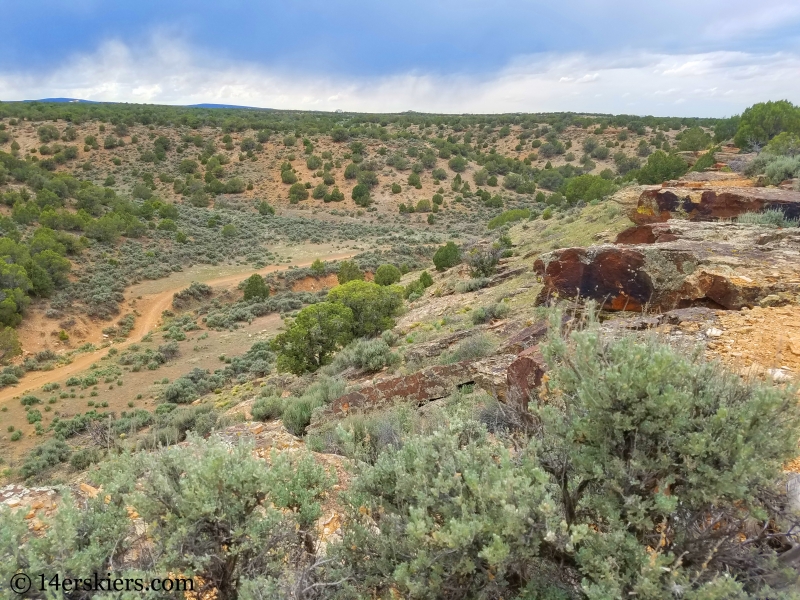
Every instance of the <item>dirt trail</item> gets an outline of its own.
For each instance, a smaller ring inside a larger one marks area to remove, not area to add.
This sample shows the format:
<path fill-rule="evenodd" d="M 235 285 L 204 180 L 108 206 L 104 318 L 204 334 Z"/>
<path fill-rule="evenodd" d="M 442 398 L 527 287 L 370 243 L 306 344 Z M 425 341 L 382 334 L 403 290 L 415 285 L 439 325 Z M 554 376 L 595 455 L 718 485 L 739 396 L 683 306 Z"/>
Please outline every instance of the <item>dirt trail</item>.
<path fill-rule="evenodd" d="M 77 355 L 71 363 L 50 371 L 37 371 L 26 374 L 18 385 L 0 390 L 0 405 L 18 396 L 52 382 L 56 382 L 64 378 L 87 369 L 108 351 L 107 347 L 92 352 Z M 140 341 L 146 334 L 157 326 L 163 312 L 171 307 L 174 294 L 188 286 L 182 285 L 155 294 L 145 295 L 137 299 L 136 308 L 139 314 L 136 319 L 134 326 L 126 341 L 114 345 L 118 350 Z M 213 279 L 199 281 L 213 287 L 223 287 L 237 284 L 250 275 L 239 273 Z M 270 266 L 252 272 L 264 275 L 276 271 L 286 270 L 290 267 L 303 267 L 311 265 L 313 261 Z M 320 257 L 324 261 L 346 259 L 355 256 L 359 252 L 343 252 Z"/>

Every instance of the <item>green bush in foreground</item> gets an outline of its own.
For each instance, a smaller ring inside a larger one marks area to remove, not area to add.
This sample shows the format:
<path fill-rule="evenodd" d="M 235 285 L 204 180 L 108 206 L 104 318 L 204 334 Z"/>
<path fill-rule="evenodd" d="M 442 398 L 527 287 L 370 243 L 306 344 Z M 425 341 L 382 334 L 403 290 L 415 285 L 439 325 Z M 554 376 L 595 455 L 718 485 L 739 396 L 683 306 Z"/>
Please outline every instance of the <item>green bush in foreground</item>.
<path fill-rule="evenodd" d="M 629 172 L 629 176 L 634 175 L 640 184 L 659 184 L 672 179 L 676 179 L 682 176 L 689 170 L 688 163 L 679 155 L 668 154 L 662 151 L 656 151 L 648 157 L 648 161 L 640 170 Z"/>
<path fill-rule="evenodd" d="M 532 411 L 536 424 L 529 444 L 513 457 L 476 422 L 452 416 L 449 425 L 431 435 L 406 437 L 399 446 L 389 446 L 371 466 L 364 466 L 353 484 L 343 542 L 335 547 L 328 580 L 346 579 L 339 598 L 388 597 L 391 589 L 403 598 L 626 598 L 664 599 L 796 598 L 797 572 L 778 568 L 767 531 L 788 531 L 797 517 L 781 512 L 782 501 L 776 497 L 782 462 L 795 455 L 800 423 L 800 412 L 793 391 L 743 382 L 737 376 L 652 340 L 603 338 L 596 327 L 563 338 L 553 337 L 543 350 L 552 369 L 549 401 Z"/>
<path fill-rule="evenodd" d="M 88 500 L 82 509 L 68 495 L 40 537 L 30 539 L 22 514 L 0 511 L 0 574 L 6 582 L 17 571 L 45 573 L 48 579 L 57 572 L 62 578 L 84 578 L 111 572 L 121 577 L 155 573 L 179 573 L 185 576 L 199 575 L 193 592 L 201 594 L 214 590 L 220 600 L 237 599 L 242 582 L 269 578 L 279 589 L 291 587 L 287 564 L 301 565 L 306 532 L 321 513 L 319 501 L 334 479 L 308 455 L 275 454 L 268 462 L 252 457 L 252 447 L 243 444 L 231 448 L 217 440 L 192 439 L 189 445 L 151 453 L 143 452 L 121 457 L 105 464 L 92 478 L 107 494 Z M 128 517 L 128 506 L 134 506 L 147 528 L 148 552 L 139 554 L 135 571 L 126 557 L 137 537 L 134 521 Z"/>

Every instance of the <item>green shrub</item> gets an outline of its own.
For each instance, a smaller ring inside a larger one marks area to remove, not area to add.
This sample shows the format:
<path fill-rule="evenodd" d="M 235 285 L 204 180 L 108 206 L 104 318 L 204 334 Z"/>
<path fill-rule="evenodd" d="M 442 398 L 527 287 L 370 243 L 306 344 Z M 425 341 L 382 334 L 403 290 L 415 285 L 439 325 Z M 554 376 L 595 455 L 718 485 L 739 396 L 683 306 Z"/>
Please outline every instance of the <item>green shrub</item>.
<path fill-rule="evenodd" d="M 375 273 L 374 282 L 379 285 L 386 286 L 394 284 L 399 282 L 402 275 L 400 271 L 396 266 L 389 264 L 386 264 L 379 266 Z"/>
<path fill-rule="evenodd" d="M 417 202 L 415 209 L 415 212 L 422 213 L 426 213 L 431 211 L 431 202 L 427 199 L 422 199 Z"/>
<path fill-rule="evenodd" d="M 323 163 L 322 159 L 314 155 L 310 155 L 306 161 L 306 165 L 308 169 L 314 171 L 320 168 Z"/>
<path fill-rule="evenodd" d="M 574 203 L 580 200 L 587 202 L 594 200 L 599 200 L 611 194 L 614 190 L 614 186 L 612 182 L 601 177 L 587 174 L 569 179 L 566 185 L 564 192 L 566 197 L 569 202 Z"/>
<path fill-rule="evenodd" d="M 293 435 L 300 436 L 304 435 L 307 427 L 310 423 L 312 414 L 314 409 L 322 405 L 321 403 L 317 404 L 310 398 L 303 397 L 301 398 L 288 398 L 285 403 L 281 418 L 284 426 Z"/>
<path fill-rule="evenodd" d="M 358 165 L 354 163 L 350 163 L 345 169 L 344 174 L 345 179 L 352 180 L 358 178 L 359 170 Z"/>
<path fill-rule="evenodd" d="M 101 451 L 95 448 L 85 448 L 77 451 L 72 454 L 69 460 L 71 467 L 76 470 L 81 471 L 86 469 L 90 466 L 100 461 L 102 457 Z"/>
<path fill-rule="evenodd" d="M 303 183 L 297 182 L 290 187 L 288 196 L 291 203 L 295 204 L 302 200 L 308 199 L 309 194 Z"/>
<path fill-rule="evenodd" d="M 786 100 L 772 102 L 758 103 L 745 110 L 738 121 L 738 126 L 733 142 L 740 148 L 750 148 L 755 144 L 764 145 L 783 132 L 800 133 L 800 109 Z"/>
<path fill-rule="evenodd" d="M 284 399 L 278 396 L 268 396 L 266 397 L 260 397 L 256 399 L 251 408 L 251 412 L 253 419 L 260 421 L 267 421 L 280 418 L 283 412 L 285 402 Z"/>
<path fill-rule="evenodd" d="M 530 210 L 526 208 L 527 209 L 514 209 L 506 211 L 488 221 L 487 227 L 491 230 L 511 222 L 530 218 Z"/>
<path fill-rule="evenodd" d="M 311 194 L 313 199 L 323 199 L 328 193 L 328 187 L 324 183 L 320 183 L 314 188 Z"/>
<path fill-rule="evenodd" d="M 334 373 L 339 373 L 348 368 L 353 368 L 367 372 L 376 372 L 397 362 L 400 358 L 392 352 L 387 342 L 382 339 L 359 339 L 354 341 L 337 353 L 330 367 Z"/>
<path fill-rule="evenodd" d="M 372 282 L 358 281 L 351 281 L 333 288 L 328 294 L 327 302 L 343 305 L 352 311 L 353 322 L 352 331 L 353 337 L 361 337 L 377 335 L 384 330 L 394 326 L 393 318 L 399 311 L 402 306 L 402 288 L 398 286 L 382 286 Z"/>
<path fill-rule="evenodd" d="M 323 379 L 310 387 L 305 394 L 299 398 L 287 398 L 282 416 L 282 421 L 287 430 L 298 436 L 304 435 L 306 427 L 309 425 L 314 409 L 325 405 L 343 394 L 345 389 L 344 383 L 335 379 Z"/>
<path fill-rule="evenodd" d="M 312 372 L 329 363 L 334 352 L 348 343 L 353 338 L 354 320 L 353 312 L 349 307 L 332 302 L 322 302 L 303 308 L 289 328 L 272 340 L 271 347 L 278 355 L 277 363 L 279 369 L 297 374 Z M 364 282 L 352 282 L 347 285 Z"/>
<path fill-rule="evenodd" d="M 263 276 L 257 273 L 255 273 L 244 281 L 243 289 L 244 293 L 243 297 L 245 301 L 260 299 L 262 300 L 268 298 L 270 293 L 269 287 L 266 283 Z"/>
<path fill-rule="evenodd" d="M 282 183 L 287 184 L 294 184 L 298 182 L 298 179 L 295 173 L 290 168 L 281 171 L 281 177 Z"/>
<path fill-rule="evenodd" d="M 71 450 L 68 444 L 61 440 L 57 439 L 50 439 L 34 448 L 27 456 L 20 470 L 20 474 L 26 479 L 40 475 L 47 470 L 70 459 Z"/>
<path fill-rule="evenodd" d="M 424 271 L 420 274 L 419 281 L 425 289 L 433 285 L 433 280 L 431 276 L 427 271 Z"/>
<path fill-rule="evenodd" d="M 444 271 L 461 263 L 461 253 L 459 248 L 454 242 L 450 241 L 443 246 L 439 247 L 434 255 L 433 260 L 435 266 L 438 271 Z"/>
<path fill-rule="evenodd" d="M 796 156 L 800 154 L 800 134 L 784 131 L 772 139 L 766 146 L 765 151 L 774 156 Z"/>
<path fill-rule="evenodd" d="M 259 577 L 280 579 L 290 557 L 295 557 L 302 546 L 302 537 L 295 530 L 305 531 L 321 513 L 319 501 L 333 483 L 333 478 L 308 455 L 275 454 L 268 463 L 252 457 L 252 447 L 244 444 L 231 447 L 219 441 L 193 438 L 186 447 L 173 447 L 158 453 L 139 453 L 116 460 L 103 469 L 97 481 L 120 494 L 121 522 L 127 522 L 124 505 L 134 505 L 148 528 L 148 541 L 154 548 L 154 568 L 162 572 L 191 573 L 198 575 L 223 598 L 237 598 L 242 581 Z"/>
<path fill-rule="evenodd" d="M 498 303 L 474 309 L 471 314 L 471 320 L 474 325 L 485 323 L 495 319 L 502 319 L 506 317 L 509 311 L 509 307 L 507 303 L 503 302 Z"/>
<path fill-rule="evenodd" d="M 765 177 L 770 184 L 777 185 L 785 180 L 800 176 L 800 156 L 789 157 L 785 156 L 773 157 L 775 158 L 770 157 L 763 171 Z"/>
<path fill-rule="evenodd" d="M 324 197 L 324 202 L 328 202 L 332 201 L 337 202 L 344 200 L 344 194 L 340 191 L 338 187 L 334 187 L 332 191 Z"/>
<path fill-rule="evenodd" d="M 712 149 L 700 156 L 691 169 L 692 172 L 701 172 L 705 171 L 714 166 L 716 162 L 714 154 L 714 149 Z"/>
<path fill-rule="evenodd" d="M 371 203 L 369 187 L 363 184 L 359 183 L 354 187 L 352 191 L 351 196 L 356 205 L 363 207 L 368 207 Z"/>
<path fill-rule="evenodd" d="M 678 155 L 671 155 L 661 151 L 657 151 L 650 155 L 646 164 L 638 171 L 631 171 L 629 175 L 635 174 L 638 181 L 643 184 L 659 184 L 665 181 L 679 178 L 685 174 L 689 169 L 688 165 L 684 159 Z"/>
<path fill-rule="evenodd" d="M 479 333 L 461 341 L 450 351 L 442 355 L 440 360 L 444 364 L 450 364 L 466 360 L 472 360 L 482 358 L 490 354 L 494 346 L 490 338 L 484 334 Z"/>
<path fill-rule="evenodd" d="M 350 281 L 364 280 L 364 273 L 359 269 L 357 264 L 353 261 L 346 260 L 339 262 L 339 267 L 337 275 L 338 284 L 344 284 Z"/>
<path fill-rule="evenodd" d="M 486 277 L 478 277 L 465 281 L 461 281 L 456 284 L 455 291 L 458 293 L 466 293 L 476 291 L 485 287 L 490 283 L 490 279 Z"/>
<path fill-rule="evenodd" d="M 623 597 L 627 590 L 649 588 L 667 590 L 679 580 L 690 589 L 712 588 L 714 580 L 766 564 L 773 551 L 764 543 L 746 550 L 739 535 L 746 521 L 759 513 L 759 521 L 768 522 L 776 509 L 768 499 L 785 458 L 796 454 L 800 409 L 789 393 L 774 386 L 749 383 L 700 358 L 700 354 L 674 350 L 652 338 L 603 336 L 595 325 L 564 338 L 554 335 L 542 351 L 553 369 L 550 387 L 558 390 L 563 409 L 542 406 L 533 411 L 541 422 L 538 458 L 560 490 L 555 497 L 566 508 L 565 519 L 570 532 L 583 528 L 587 535 L 579 545 L 576 560 L 598 594 L 608 597 Z M 645 547 L 659 539 L 663 540 L 659 553 L 649 556 Z M 671 533 L 665 537 L 658 533 L 660 523 L 670 523 Z M 652 562 L 673 568 L 649 568 Z M 585 529 L 591 524 L 603 524 L 595 529 Z M 707 517 L 712 513 L 718 516 L 711 523 Z"/>
<path fill-rule="evenodd" d="M 29 394 L 24 396 L 20 399 L 20 403 L 24 406 L 32 406 L 36 404 L 40 404 L 41 400 L 37 397 Z"/>
<path fill-rule="evenodd" d="M 782 210 L 778 209 L 769 209 L 759 213 L 754 212 L 741 214 L 737 218 L 737 223 L 744 224 L 779 227 L 798 227 L 798 219 L 791 219 L 787 218 Z"/>
<path fill-rule="evenodd" d="M 505 448 L 491 444 L 480 427 L 471 423 L 455 425 L 426 436 L 412 436 L 397 447 L 390 445 L 354 482 L 354 494 L 360 501 L 349 505 L 349 519 L 342 544 L 335 546 L 334 562 L 338 568 L 329 579 L 346 577 L 343 587 L 353 597 L 381 597 L 381 591 L 392 589 L 400 598 L 432 598 L 507 597 L 509 588 L 520 589 L 519 575 L 536 576 L 535 564 L 547 529 L 543 524 L 551 521 L 549 495 L 540 468 L 520 468 Z M 559 598 L 553 594 L 540 596 L 535 593 L 516 597 Z M 546 580 L 549 574 L 538 571 L 539 576 Z M 376 520 L 369 519 L 365 515 L 381 515 Z"/>

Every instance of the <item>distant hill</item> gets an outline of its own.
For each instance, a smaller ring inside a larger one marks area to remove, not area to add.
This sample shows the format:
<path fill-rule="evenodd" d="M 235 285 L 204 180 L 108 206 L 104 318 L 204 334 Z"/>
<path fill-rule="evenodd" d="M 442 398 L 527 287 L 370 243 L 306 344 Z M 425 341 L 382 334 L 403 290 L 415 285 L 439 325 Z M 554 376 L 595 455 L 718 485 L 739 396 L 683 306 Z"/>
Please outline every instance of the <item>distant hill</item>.
<path fill-rule="evenodd" d="M 178 105 L 190 108 L 223 109 L 238 109 L 261 110 L 272 110 L 274 109 L 266 108 L 226 104 L 202 103 L 201 104 L 187 105 Z M 56 98 L 47 98 L 32 100 L 26 100 L 22 102 L 63 103 L 103 103 L 103 102 L 91 101 L 83 99 L 58 97 Z M 118 104 L 113 102 L 105 102 L 107 104 Z"/>
<path fill-rule="evenodd" d="M 60 98 L 48 98 L 33 100 L 27 100 L 23 102 L 40 102 L 63 103 L 98 103 L 98 102 L 81 99 L 58 97 Z"/>
<path fill-rule="evenodd" d="M 256 107 L 236 105 L 205 103 L 201 103 L 203 104 L 187 105 L 187 107 L 192 108 L 208 108 L 213 109 L 217 108 L 224 109 L 239 109 L 262 110 L 272 110 L 274 109 L 266 108 Z"/>

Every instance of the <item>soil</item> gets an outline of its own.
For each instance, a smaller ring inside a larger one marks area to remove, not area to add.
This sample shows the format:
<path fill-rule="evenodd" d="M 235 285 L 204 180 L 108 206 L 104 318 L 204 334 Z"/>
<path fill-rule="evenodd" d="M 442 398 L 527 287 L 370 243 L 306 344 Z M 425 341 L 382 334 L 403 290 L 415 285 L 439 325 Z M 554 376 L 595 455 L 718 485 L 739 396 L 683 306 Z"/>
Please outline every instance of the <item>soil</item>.
<path fill-rule="evenodd" d="M 324 289 L 328 289 L 338 285 L 337 274 L 329 274 L 323 277 L 308 277 L 295 281 L 292 286 L 292 291 L 297 292 L 316 292 Z"/>
<path fill-rule="evenodd" d="M 233 331 L 196 331 L 180 344 L 181 357 L 163 366 L 156 371 L 124 372 L 122 387 L 112 385 L 91 399 L 94 403 L 109 402 L 107 409 L 118 413 L 131 408 L 128 403 L 133 402 L 136 407 L 152 407 L 161 388 L 160 384 L 153 384 L 153 380 L 173 379 L 196 367 L 213 370 L 220 367 L 219 355 L 235 355 L 250 347 L 258 337 L 270 337 L 276 333 L 282 322 L 279 315 L 271 313 Z M 65 390 L 66 379 L 108 359 L 109 347 L 104 347 L 92 352 L 76 355 L 72 363 L 49 371 L 37 371 L 26 374 L 18 385 L 0 390 L 0 407 L 3 411 L 2 423 L 5 430 L 10 426 L 23 432 L 23 439 L 14 443 L 7 441 L 10 434 L 6 431 L 0 432 L 0 454 L 9 459 L 20 456 L 42 440 L 34 434 L 34 426 L 27 423 L 24 410 L 18 399 L 26 393 L 35 393 L 42 399 Z M 122 350 L 135 343 L 140 343 L 147 333 L 155 329 L 161 320 L 163 311 L 171 308 L 173 294 L 187 286 L 189 273 L 181 273 L 167 279 L 147 282 L 130 288 L 126 294 L 130 299 L 129 304 L 139 313 L 134 327 L 126 341 L 112 345 L 115 349 Z M 85 397 L 59 399 L 50 412 L 44 412 L 44 406 L 37 406 L 43 415 L 42 425 L 46 429 L 56 414 L 66 417 L 88 410 L 89 390 L 85 390 Z M 237 272 L 213 278 L 192 277 L 188 280 L 202 281 L 216 288 L 228 288 L 237 286 L 244 274 Z M 354 256 L 354 251 L 323 256 L 321 260 L 336 260 Z M 59 383 L 61 387 L 54 393 L 41 392 L 41 387 L 49 383 Z M 282 270 L 285 266 L 272 266 L 256 271 L 262 274 Z M 94 334 L 102 335 L 101 331 L 108 323 L 95 324 Z M 157 333 L 152 342 L 153 349 L 163 342 Z M 309 266 L 312 261 L 294 263 L 294 266 Z M 144 291 L 155 287 L 163 289 L 149 294 Z M 197 338 L 206 332 L 208 337 L 200 343 Z M 135 399 L 141 393 L 143 398 Z"/>
<path fill-rule="evenodd" d="M 764 308 L 757 307 L 751 310 L 733 311 L 719 311 L 717 317 L 722 335 L 709 343 L 709 353 L 737 371 L 745 373 L 763 374 L 768 369 L 781 369 L 796 380 L 800 377 L 800 306 L 785 306 Z"/>
<path fill-rule="evenodd" d="M 709 357 L 718 359 L 731 368 L 747 377 L 762 377 L 779 372 L 795 383 L 800 381 L 800 306 L 784 306 L 763 308 L 757 307 L 751 310 L 733 311 L 721 311 L 717 312 L 718 328 L 723 334 L 707 346 Z M 783 466 L 787 472 L 800 473 L 800 456 Z"/>

